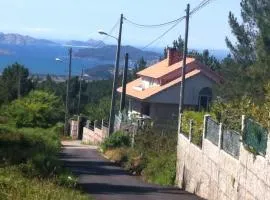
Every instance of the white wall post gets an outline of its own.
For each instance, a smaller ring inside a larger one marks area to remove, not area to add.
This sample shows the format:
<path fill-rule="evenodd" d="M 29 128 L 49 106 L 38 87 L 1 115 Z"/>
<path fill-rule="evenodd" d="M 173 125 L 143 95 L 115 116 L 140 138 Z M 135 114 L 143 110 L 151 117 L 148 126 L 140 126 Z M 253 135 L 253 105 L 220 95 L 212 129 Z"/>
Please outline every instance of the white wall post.
<path fill-rule="evenodd" d="M 204 119 L 203 130 L 203 140 L 204 140 L 206 136 L 207 122 L 208 120 L 211 116 L 209 114 L 205 114 L 207 115 L 204 115 Z"/>
<path fill-rule="evenodd" d="M 245 126 L 246 122 L 245 124 L 246 120 L 246 116 L 244 115 L 242 115 L 241 124 L 241 128 L 240 141 L 243 142 L 243 137 L 245 133 Z"/>
<path fill-rule="evenodd" d="M 219 138 L 218 145 L 219 149 L 222 149 L 222 144 L 223 140 L 222 142 L 223 138 L 223 130 L 222 123 L 220 123 L 219 126 L 219 131 L 218 135 L 219 133 Z"/>
<path fill-rule="evenodd" d="M 94 131 L 97 127 L 97 120 L 95 120 L 94 123 Z"/>
<path fill-rule="evenodd" d="M 193 122 L 193 121 L 191 118 L 189 125 L 189 142 L 191 142 L 192 138 Z"/>
<path fill-rule="evenodd" d="M 180 113 L 179 115 L 179 119 L 177 120 L 179 120 L 178 125 L 178 134 L 182 133 L 181 132 L 182 120 L 182 115 L 184 114 Z"/>

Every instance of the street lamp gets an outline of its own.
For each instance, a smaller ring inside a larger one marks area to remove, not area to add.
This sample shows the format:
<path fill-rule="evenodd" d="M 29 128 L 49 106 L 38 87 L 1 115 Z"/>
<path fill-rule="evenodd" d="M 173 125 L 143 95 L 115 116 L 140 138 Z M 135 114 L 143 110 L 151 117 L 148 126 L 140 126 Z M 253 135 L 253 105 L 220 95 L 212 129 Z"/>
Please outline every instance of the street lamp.
<path fill-rule="evenodd" d="M 64 133 L 67 137 L 68 133 L 68 126 L 69 110 L 69 93 L 70 85 L 71 73 L 72 57 L 72 48 L 70 48 L 69 51 L 69 70 L 67 83 L 66 92 L 66 97 L 65 114 L 65 120 L 64 129 Z M 59 58 L 55 58 L 55 61 L 59 62 L 63 62 L 63 60 Z"/>
<path fill-rule="evenodd" d="M 117 40 L 117 48 L 115 64 L 114 75 L 113 85 L 112 94 L 111 104 L 109 120 L 109 135 L 113 133 L 114 129 L 115 111 L 115 101 L 117 85 L 117 81 L 119 68 L 119 62 L 120 54 L 121 42 L 122 30 L 123 18 L 123 14 L 121 14 L 120 21 L 119 34 L 118 38 L 115 37 L 101 30 L 98 31 L 99 34 L 108 36 L 113 38 Z"/>

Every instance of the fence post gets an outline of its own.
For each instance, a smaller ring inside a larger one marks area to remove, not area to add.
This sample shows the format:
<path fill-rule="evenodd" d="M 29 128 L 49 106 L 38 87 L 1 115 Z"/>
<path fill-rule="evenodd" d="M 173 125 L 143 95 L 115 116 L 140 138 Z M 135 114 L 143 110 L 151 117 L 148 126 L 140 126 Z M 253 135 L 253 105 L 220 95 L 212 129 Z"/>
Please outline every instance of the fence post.
<path fill-rule="evenodd" d="M 88 128 L 89 130 L 90 122 L 88 119 L 86 123 L 86 128 Z"/>
<path fill-rule="evenodd" d="M 246 120 L 246 116 L 244 115 L 242 115 L 241 124 L 241 128 L 240 141 L 243 141 L 243 137 L 245 133 L 245 128 L 246 122 L 245 124 Z"/>
<path fill-rule="evenodd" d="M 179 120 L 178 125 L 178 134 L 180 134 L 182 130 L 181 128 L 182 124 L 182 115 L 184 114 L 180 113 L 179 115 L 179 119 L 177 120 Z"/>
<path fill-rule="evenodd" d="M 97 129 L 97 120 L 95 120 L 94 123 L 94 131 L 96 127 Z"/>
<path fill-rule="evenodd" d="M 222 144 L 223 134 L 222 123 L 220 123 L 219 126 L 219 134 L 218 132 L 219 136 L 219 140 L 218 145 L 219 149 L 222 149 Z"/>
<path fill-rule="evenodd" d="M 204 114 L 204 118 L 203 131 L 203 139 L 205 139 L 206 135 L 207 126 L 207 122 L 210 117 L 209 113 L 208 115 L 207 113 L 205 116 Z"/>
<path fill-rule="evenodd" d="M 191 118 L 189 125 L 189 142 L 191 142 L 192 138 L 193 122 L 193 121 Z"/>

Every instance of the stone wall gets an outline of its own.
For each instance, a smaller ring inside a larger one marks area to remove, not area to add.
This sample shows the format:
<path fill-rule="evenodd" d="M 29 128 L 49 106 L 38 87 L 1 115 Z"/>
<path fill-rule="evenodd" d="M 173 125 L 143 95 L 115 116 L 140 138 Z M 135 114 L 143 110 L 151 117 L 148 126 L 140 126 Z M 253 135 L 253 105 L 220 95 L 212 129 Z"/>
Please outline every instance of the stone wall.
<path fill-rule="evenodd" d="M 265 157 L 258 155 L 256 156 L 245 149 L 243 143 L 239 141 L 240 143 L 240 150 L 239 157 L 234 157 L 223 150 L 219 145 L 215 145 L 203 136 L 202 146 L 200 147 L 193 144 L 190 139 L 180 133 L 178 135 L 177 158 L 177 175 L 176 182 L 179 187 L 196 194 L 206 199 L 215 200 L 229 200 L 233 199 L 246 200 L 266 200 L 270 199 L 270 144 L 268 139 L 267 151 Z"/>

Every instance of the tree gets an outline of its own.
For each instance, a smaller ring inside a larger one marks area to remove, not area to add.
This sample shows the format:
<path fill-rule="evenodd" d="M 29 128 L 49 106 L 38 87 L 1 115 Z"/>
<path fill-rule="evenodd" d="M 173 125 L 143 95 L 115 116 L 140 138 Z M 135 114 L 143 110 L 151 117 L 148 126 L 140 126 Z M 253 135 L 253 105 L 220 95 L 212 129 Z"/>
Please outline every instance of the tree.
<path fill-rule="evenodd" d="M 195 57 L 198 60 L 203 64 L 210 68 L 211 69 L 215 71 L 220 69 L 220 63 L 214 56 L 210 56 L 210 54 L 208 50 L 207 49 L 202 51 L 204 52 L 202 53 L 200 53 L 196 51 L 191 51 L 189 54 L 189 56 Z"/>
<path fill-rule="evenodd" d="M 147 63 L 142 56 L 139 60 L 138 59 L 136 63 L 135 63 L 133 71 L 131 76 L 131 80 L 133 80 L 138 76 L 135 74 L 138 74 L 136 73 L 146 68 Z"/>
<path fill-rule="evenodd" d="M 50 127 L 54 125 L 63 119 L 63 105 L 58 97 L 51 93 L 46 92 L 42 91 L 32 91 L 26 96 L 20 99 L 13 101 L 7 108 L 7 112 L 9 116 L 13 119 L 17 127 L 40 127 L 45 128 Z"/>
<path fill-rule="evenodd" d="M 174 40 L 172 44 L 173 48 L 177 49 L 177 51 L 178 51 L 182 53 L 183 53 L 184 44 L 184 40 L 182 39 L 181 35 L 175 40 Z M 164 59 L 168 58 L 167 57 L 167 49 L 170 47 L 168 46 L 164 48 Z"/>
<path fill-rule="evenodd" d="M 241 14 L 243 22 L 241 25 L 232 13 L 229 14 L 229 23 L 233 33 L 237 41 L 234 45 L 227 37 L 226 39 L 226 43 L 232 54 L 232 58 L 230 62 L 223 62 L 221 71 L 226 81 L 224 87 L 224 90 L 219 94 L 227 96 L 232 92 L 230 88 L 225 86 L 233 86 L 233 90 L 238 91 L 239 94 L 248 96 L 254 101 L 259 102 L 264 101 L 265 95 L 264 87 L 269 82 L 270 74 L 268 73 L 270 69 L 270 57 L 269 59 L 270 49 L 270 2 L 263 0 L 241 0 Z M 235 93 L 235 98 L 240 98 L 239 95 Z M 231 94 L 229 97 L 234 98 Z"/>
<path fill-rule="evenodd" d="M 4 102 L 9 102 L 21 96 L 23 96 L 27 94 L 34 86 L 30 78 L 29 77 L 29 73 L 28 69 L 24 67 L 24 66 L 17 63 L 15 63 L 11 65 L 6 67 L 3 71 L 0 81 L 1 100 Z"/>

